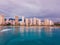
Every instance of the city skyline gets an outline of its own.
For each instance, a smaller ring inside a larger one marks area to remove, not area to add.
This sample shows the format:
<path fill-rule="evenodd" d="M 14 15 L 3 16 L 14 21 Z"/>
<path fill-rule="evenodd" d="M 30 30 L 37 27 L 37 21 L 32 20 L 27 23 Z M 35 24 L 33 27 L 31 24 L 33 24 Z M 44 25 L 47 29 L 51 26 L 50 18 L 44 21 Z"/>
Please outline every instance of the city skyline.
<path fill-rule="evenodd" d="M 0 0 L 0 13 L 3 13 L 5 17 L 6 15 L 7 18 L 11 17 L 15 16 L 15 15 L 29 17 L 29 18 L 32 17 L 36 17 L 44 19 L 44 18 L 48 18 L 52 20 L 55 21 L 59 21 L 60 23 L 60 1 L 58 0 Z M 53 19 L 51 19 L 51 18 L 52 18 Z"/>
<path fill-rule="evenodd" d="M 0 15 L 4 16 L 5 19 L 11 20 L 15 20 L 15 16 L 18 16 L 20 21 L 22 18 L 23 17 L 30 19 L 31 17 L 33 20 L 34 17 L 40 19 L 41 19 L 42 23 L 44 20 L 44 19 L 48 19 L 53 21 L 54 22 L 60 22 L 60 21 L 59 21 L 54 20 L 56 21 L 52 20 L 55 18 L 50 17 L 52 18 L 40 17 L 36 16 L 30 17 L 23 16 L 15 15 L 11 16 L 13 17 L 8 16 L 10 17 L 6 17 L 5 14 L 1 13 L 0 14 Z M 58 17 L 58 19 L 59 19 L 59 18 Z"/>
<path fill-rule="evenodd" d="M 19 26 L 44 26 L 42 25 L 47 26 L 53 26 L 54 24 L 54 22 L 53 21 L 48 19 L 44 19 L 43 23 L 42 20 L 38 18 L 34 17 L 35 18 L 26 18 L 23 16 L 21 16 L 21 18 L 18 16 L 14 16 L 14 18 L 12 18 L 6 19 L 4 15 L 0 15 L 0 25 L 6 25 L 4 26 L 9 25 L 16 26 L 14 25 Z"/>

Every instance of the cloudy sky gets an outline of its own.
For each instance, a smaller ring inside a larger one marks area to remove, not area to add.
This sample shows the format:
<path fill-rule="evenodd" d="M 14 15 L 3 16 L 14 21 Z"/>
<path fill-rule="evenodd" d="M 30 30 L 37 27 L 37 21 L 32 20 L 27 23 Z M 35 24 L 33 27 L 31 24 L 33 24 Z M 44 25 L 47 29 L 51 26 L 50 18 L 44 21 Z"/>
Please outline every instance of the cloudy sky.
<path fill-rule="evenodd" d="M 37 17 L 42 19 L 47 18 L 52 19 L 54 21 L 60 21 L 60 0 L 0 0 L 0 13 L 2 13 L 7 17 L 14 17 L 15 15 L 28 17 L 28 18 L 31 17 Z"/>

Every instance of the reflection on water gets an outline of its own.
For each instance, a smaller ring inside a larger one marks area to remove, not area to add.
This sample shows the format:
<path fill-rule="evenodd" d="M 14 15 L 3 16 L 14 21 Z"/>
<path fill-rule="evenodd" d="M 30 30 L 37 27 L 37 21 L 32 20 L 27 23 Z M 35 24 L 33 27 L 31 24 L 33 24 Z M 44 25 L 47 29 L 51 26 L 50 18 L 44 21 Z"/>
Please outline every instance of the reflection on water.
<path fill-rule="evenodd" d="M 56 45 L 57 43 L 59 44 L 60 43 L 60 38 L 59 37 L 60 37 L 59 33 L 60 34 L 60 28 L 59 27 L 48 27 L 48 26 L 43 27 L 41 26 L 40 28 L 39 26 L 24 27 L 24 26 L 22 26 L 20 27 L 20 26 L 9 26 L 7 27 L 7 26 L 0 26 L 0 45 L 17 45 L 17 44 L 20 45 L 21 44 L 21 45 L 25 45 L 26 44 L 26 45 L 29 45 L 30 44 L 31 45 L 32 44 L 32 45 L 40 45 L 41 44 L 41 45 L 44 45 L 45 44 L 45 45 L 49 45 L 49 44 L 52 45 L 53 44 L 53 45 Z M 1 32 L 2 30 L 6 30 L 7 29 L 8 31 Z M 10 29 L 9 31 L 8 29 Z M 57 40 L 59 40 L 58 42 Z M 56 42 L 56 44 L 54 44 Z M 16 44 L 15 44 L 16 41 Z M 55 39 L 55 40 L 54 40 Z M 27 42 L 26 42 L 27 41 Z M 57 42 L 56 41 L 57 41 Z M 59 42 L 59 43 L 58 43 Z"/>
<path fill-rule="evenodd" d="M 44 29 L 46 33 L 47 34 L 45 35 L 52 36 L 53 27 L 49 27 L 45 26 Z"/>

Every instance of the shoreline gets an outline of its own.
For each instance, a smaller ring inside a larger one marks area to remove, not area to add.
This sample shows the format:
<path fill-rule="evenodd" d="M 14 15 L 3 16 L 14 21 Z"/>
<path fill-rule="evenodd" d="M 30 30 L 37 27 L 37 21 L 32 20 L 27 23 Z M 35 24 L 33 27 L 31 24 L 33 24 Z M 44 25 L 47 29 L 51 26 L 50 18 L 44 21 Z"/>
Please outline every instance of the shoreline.
<path fill-rule="evenodd" d="M 60 26 L 56 26 L 57 25 L 49 26 L 48 24 L 47 26 L 44 25 L 41 25 L 41 26 L 18 26 L 19 25 L 15 26 L 15 25 L 10 25 L 8 27 L 12 26 L 12 27 L 60 27 Z M 5 25 L 0 25 L 0 26 L 5 26 Z M 7 26 L 7 25 L 6 26 Z"/>

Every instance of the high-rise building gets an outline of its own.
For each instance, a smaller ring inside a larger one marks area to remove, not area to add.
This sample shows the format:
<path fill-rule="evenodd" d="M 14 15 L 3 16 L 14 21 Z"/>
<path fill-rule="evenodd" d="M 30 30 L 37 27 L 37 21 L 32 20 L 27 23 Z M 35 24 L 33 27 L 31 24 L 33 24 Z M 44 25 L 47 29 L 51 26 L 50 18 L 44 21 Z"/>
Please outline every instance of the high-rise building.
<path fill-rule="evenodd" d="M 45 19 L 44 22 L 45 27 L 46 26 L 49 25 L 49 19 Z"/>
<path fill-rule="evenodd" d="M 51 19 L 50 21 L 50 25 L 54 25 L 54 23 Z"/>
<path fill-rule="evenodd" d="M 29 25 L 32 26 L 33 24 L 33 19 L 31 17 L 29 20 Z"/>
<path fill-rule="evenodd" d="M 24 16 L 22 16 L 22 21 L 24 24 Z"/>
<path fill-rule="evenodd" d="M 13 25 L 15 25 L 15 20 L 13 20 Z"/>
<path fill-rule="evenodd" d="M 17 16 L 15 16 L 15 25 L 18 25 L 19 23 L 18 19 L 20 18 Z"/>
<path fill-rule="evenodd" d="M 33 25 L 35 26 L 37 24 L 37 20 L 35 16 L 33 19 Z"/>
<path fill-rule="evenodd" d="M 2 16 L 0 14 L 0 26 L 2 23 Z"/>
<path fill-rule="evenodd" d="M 29 22 L 28 18 L 26 18 L 25 21 L 25 25 L 28 26 Z"/>
<path fill-rule="evenodd" d="M 22 16 L 22 18 L 20 22 L 20 25 L 25 25 L 24 20 L 24 16 Z"/>
<path fill-rule="evenodd" d="M 3 14 L 2 16 L 2 23 L 4 26 L 5 23 L 5 19 Z"/>
<path fill-rule="evenodd" d="M 4 16 L 2 15 L 0 15 L 0 25 L 4 25 L 5 23 Z"/>
<path fill-rule="evenodd" d="M 25 25 L 24 20 L 25 20 L 23 15 L 21 19 L 19 19 L 19 21 L 20 25 L 24 26 Z"/>
<path fill-rule="evenodd" d="M 53 21 L 48 19 L 45 19 L 44 21 L 44 25 L 54 25 Z"/>
<path fill-rule="evenodd" d="M 37 18 L 37 25 L 40 26 L 41 24 L 41 20 Z"/>

